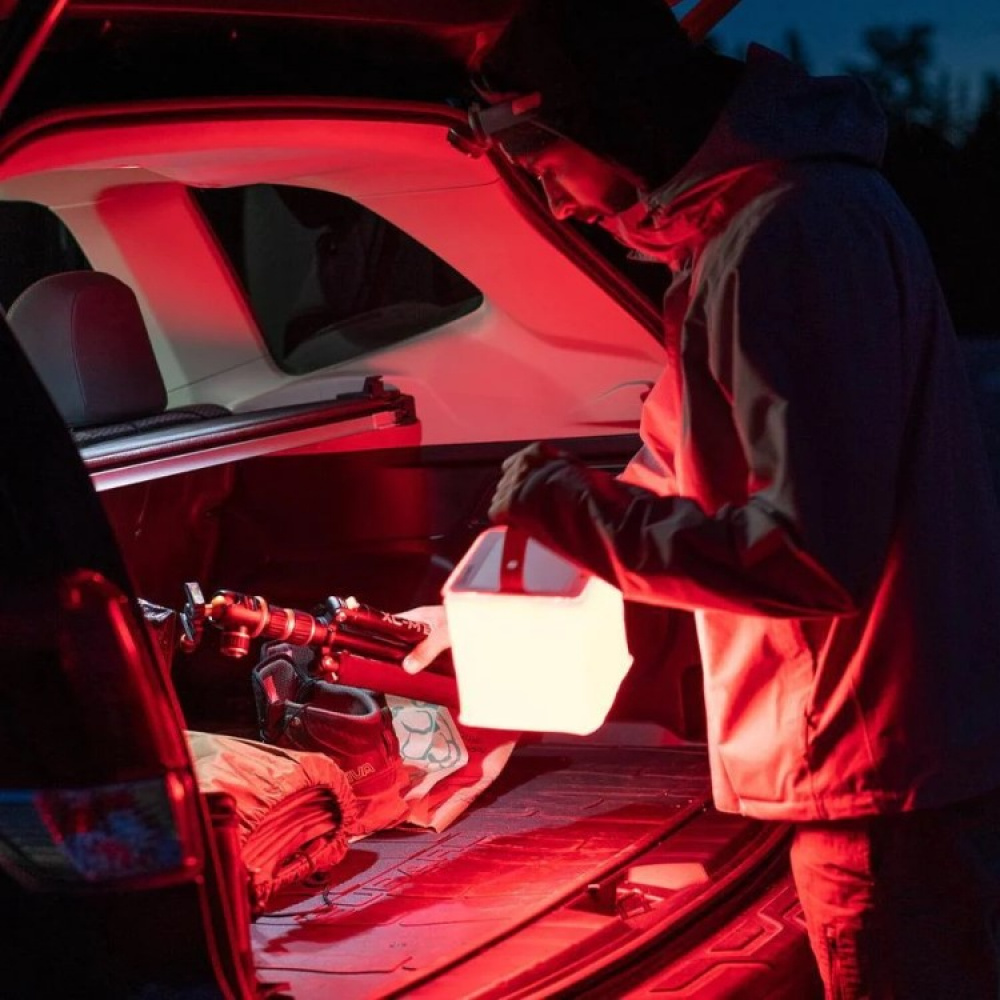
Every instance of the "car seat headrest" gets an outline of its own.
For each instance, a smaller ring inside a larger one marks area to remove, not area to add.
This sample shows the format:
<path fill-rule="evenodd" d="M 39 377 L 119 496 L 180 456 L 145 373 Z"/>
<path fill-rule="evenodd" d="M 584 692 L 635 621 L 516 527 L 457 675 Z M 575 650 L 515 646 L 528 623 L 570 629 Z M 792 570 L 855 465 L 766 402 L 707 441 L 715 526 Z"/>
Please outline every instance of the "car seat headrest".
<path fill-rule="evenodd" d="M 137 300 L 129 286 L 110 274 L 91 271 L 76 271 L 47 276 L 28 287 L 13 303 L 7 315 L 10 326 L 67 424 L 74 429 L 161 413 L 166 407 L 166 393 Z"/>

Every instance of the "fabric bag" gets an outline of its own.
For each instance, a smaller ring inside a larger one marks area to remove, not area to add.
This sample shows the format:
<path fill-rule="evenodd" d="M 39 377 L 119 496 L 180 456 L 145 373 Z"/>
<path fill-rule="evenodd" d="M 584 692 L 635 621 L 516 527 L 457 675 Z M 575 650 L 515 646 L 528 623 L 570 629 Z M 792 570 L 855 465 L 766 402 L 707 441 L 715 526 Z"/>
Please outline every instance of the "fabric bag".
<path fill-rule="evenodd" d="M 224 793 L 234 799 L 238 821 L 241 856 L 247 870 L 252 914 L 258 915 L 277 892 L 299 882 L 322 883 L 347 851 L 348 838 L 353 834 L 358 805 L 345 774 L 326 754 L 297 751 L 230 736 L 190 731 L 186 733 L 200 789 L 203 793 Z"/>

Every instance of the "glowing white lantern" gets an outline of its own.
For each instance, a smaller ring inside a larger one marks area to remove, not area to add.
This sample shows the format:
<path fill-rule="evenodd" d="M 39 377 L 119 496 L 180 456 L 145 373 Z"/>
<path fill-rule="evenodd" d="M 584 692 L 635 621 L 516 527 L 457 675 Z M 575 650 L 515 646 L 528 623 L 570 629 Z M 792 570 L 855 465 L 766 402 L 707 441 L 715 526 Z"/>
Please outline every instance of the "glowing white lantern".
<path fill-rule="evenodd" d="M 471 726 L 544 732 L 591 733 L 603 723 L 632 660 L 627 647 L 622 594 L 617 588 L 566 560 L 532 538 L 494 526 L 481 534 L 451 574 L 442 591 L 448 619 L 460 702 L 460 721 Z"/>

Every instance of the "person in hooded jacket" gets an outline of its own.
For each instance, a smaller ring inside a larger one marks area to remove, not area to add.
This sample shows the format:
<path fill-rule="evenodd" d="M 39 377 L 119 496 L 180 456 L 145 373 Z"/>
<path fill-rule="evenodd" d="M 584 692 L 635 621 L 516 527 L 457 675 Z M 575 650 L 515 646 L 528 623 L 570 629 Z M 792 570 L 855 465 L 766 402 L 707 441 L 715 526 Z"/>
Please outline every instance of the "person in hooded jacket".
<path fill-rule="evenodd" d="M 790 863 L 827 997 L 1000 998 L 1000 519 L 957 343 L 924 238 L 879 169 L 887 128 L 871 92 L 857 79 L 812 77 L 779 55 L 756 45 L 738 62 L 692 45 L 662 0 L 527 0 L 482 59 L 476 84 L 486 103 L 472 109 L 473 138 L 536 176 L 556 217 L 600 224 L 641 257 L 661 262 L 673 272 L 663 311 L 665 370 L 642 404 L 640 452 L 617 478 L 537 443 L 508 458 L 489 512 L 620 587 L 626 599 L 693 611 L 702 659 L 713 796 L 718 809 L 795 824 Z M 424 668 L 449 642 L 441 608 L 409 612 L 436 626 L 405 666 Z"/>

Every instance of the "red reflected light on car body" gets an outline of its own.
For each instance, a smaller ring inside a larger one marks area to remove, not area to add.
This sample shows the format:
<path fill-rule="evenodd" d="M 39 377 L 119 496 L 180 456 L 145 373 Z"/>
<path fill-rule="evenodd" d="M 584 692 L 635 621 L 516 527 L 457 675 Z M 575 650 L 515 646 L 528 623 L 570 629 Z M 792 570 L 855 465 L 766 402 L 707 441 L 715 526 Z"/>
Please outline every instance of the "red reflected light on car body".
<path fill-rule="evenodd" d="M 191 789 L 173 772 L 163 778 L 98 787 L 0 792 L 0 837 L 8 849 L 10 863 L 17 859 L 15 874 L 42 883 L 101 885 L 114 883 L 119 889 L 140 881 L 144 884 L 186 878 L 199 867 L 200 855 L 196 848 L 190 814 Z"/>
<path fill-rule="evenodd" d="M 146 884 L 190 878 L 204 864 L 197 790 L 183 734 L 180 712 L 139 619 L 122 593 L 98 573 L 80 571 L 29 591 L 23 607 L 5 609 L 4 622 L 11 659 L 4 667 L 13 675 L 31 670 L 33 684 L 10 683 L 11 701 L 32 702 L 34 711 L 16 710 L 17 731 L 0 733 L 0 750 L 4 757 L 0 795 L 0 861 L 22 884 Z"/>

